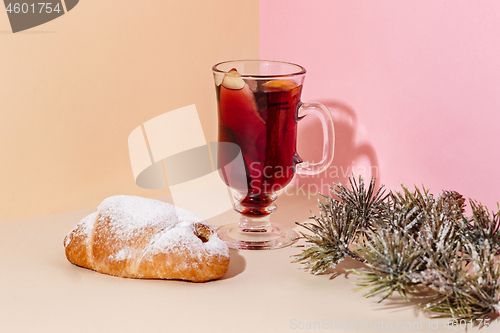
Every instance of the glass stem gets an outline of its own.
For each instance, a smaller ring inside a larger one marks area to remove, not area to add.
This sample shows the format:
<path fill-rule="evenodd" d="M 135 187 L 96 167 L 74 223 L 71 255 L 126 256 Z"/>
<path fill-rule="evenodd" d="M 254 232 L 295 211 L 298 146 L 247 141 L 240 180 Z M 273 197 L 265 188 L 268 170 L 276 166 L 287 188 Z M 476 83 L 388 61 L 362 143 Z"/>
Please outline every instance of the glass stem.
<path fill-rule="evenodd" d="M 239 225 L 238 226 L 241 232 L 251 232 L 249 233 L 257 232 L 255 233 L 262 232 L 266 232 L 270 231 L 272 227 L 270 220 L 270 215 L 266 215 L 266 216 L 255 218 L 243 216 L 240 217 Z"/>

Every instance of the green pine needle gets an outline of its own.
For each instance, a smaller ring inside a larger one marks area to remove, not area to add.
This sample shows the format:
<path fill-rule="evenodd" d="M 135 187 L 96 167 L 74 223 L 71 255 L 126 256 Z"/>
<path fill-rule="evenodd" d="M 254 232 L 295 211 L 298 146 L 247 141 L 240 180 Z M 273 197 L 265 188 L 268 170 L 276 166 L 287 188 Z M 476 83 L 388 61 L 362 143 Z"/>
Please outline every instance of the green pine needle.
<path fill-rule="evenodd" d="M 359 289 L 367 289 L 366 297 L 381 296 L 380 302 L 395 293 L 408 300 L 412 297 L 423 298 L 421 305 L 423 311 L 431 312 L 434 318 L 451 318 L 479 323 L 484 319 L 499 315 L 500 281 L 500 205 L 496 214 L 471 199 L 472 217 L 464 217 L 465 200 L 458 192 L 444 191 L 435 198 L 426 188 L 410 190 L 402 184 L 402 191 L 385 192 L 382 186 L 376 190 L 375 179 L 371 180 L 367 189 L 361 176 L 357 181 L 350 176 L 349 187 L 338 184 L 331 188 L 332 196 L 323 196 L 319 203 L 320 216 L 312 215 L 312 222 L 296 223 L 308 231 L 300 233 L 307 244 L 307 249 L 295 256 L 294 262 L 301 263 L 313 274 L 320 274 L 337 265 L 348 256 L 365 264 L 364 268 L 347 270 L 360 276 Z"/>

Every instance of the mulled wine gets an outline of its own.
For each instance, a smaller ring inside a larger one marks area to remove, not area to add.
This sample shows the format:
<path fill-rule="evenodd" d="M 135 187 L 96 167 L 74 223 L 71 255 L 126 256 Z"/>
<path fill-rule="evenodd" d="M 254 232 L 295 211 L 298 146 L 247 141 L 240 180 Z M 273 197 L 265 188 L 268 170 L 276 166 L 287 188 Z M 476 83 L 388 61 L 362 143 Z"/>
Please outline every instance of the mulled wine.
<path fill-rule="evenodd" d="M 228 186 L 242 193 L 246 193 L 240 202 L 239 212 L 248 216 L 260 216 L 269 214 L 268 207 L 273 201 L 272 194 L 286 186 L 292 179 L 295 172 L 295 164 L 301 161 L 296 152 L 297 128 L 297 107 L 300 102 L 301 86 L 289 80 L 243 80 L 235 70 L 226 75 L 221 85 L 216 87 L 217 91 L 219 112 L 219 142 L 227 142 L 234 143 L 239 147 L 244 160 L 244 170 L 238 170 L 220 167 L 228 164 L 234 154 L 220 150 L 218 156 L 218 165 L 223 179 Z"/>
<path fill-rule="evenodd" d="M 240 249 L 273 249 L 287 246 L 295 242 L 298 236 L 293 229 L 270 221 L 270 214 L 276 210 L 277 192 L 289 184 L 295 174 L 314 175 L 326 170 L 333 160 L 334 130 L 331 114 L 326 107 L 319 103 L 304 104 L 299 101 L 306 70 L 299 65 L 278 61 L 242 60 L 221 62 L 213 67 L 218 106 L 219 134 L 217 153 L 217 167 L 224 182 L 236 192 L 234 208 L 240 215 L 239 222 L 224 225 L 217 229 L 219 235 L 230 247 Z M 319 163 L 303 162 L 296 153 L 297 127 L 298 120 L 308 114 L 318 117 L 321 121 L 324 135 L 323 150 L 323 158 Z"/>

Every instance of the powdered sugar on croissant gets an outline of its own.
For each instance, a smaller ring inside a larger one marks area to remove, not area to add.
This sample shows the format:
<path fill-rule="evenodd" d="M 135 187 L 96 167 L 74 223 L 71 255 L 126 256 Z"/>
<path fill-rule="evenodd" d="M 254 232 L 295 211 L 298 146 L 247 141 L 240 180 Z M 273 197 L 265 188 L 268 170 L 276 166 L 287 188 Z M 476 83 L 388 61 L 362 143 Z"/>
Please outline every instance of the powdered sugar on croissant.
<path fill-rule="evenodd" d="M 219 278 L 227 272 L 229 261 L 229 249 L 212 228 L 196 214 L 157 200 L 131 196 L 120 195 L 107 198 L 101 203 L 96 212 L 87 216 L 66 236 L 64 243 L 68 260 L 76 265 L 91 269 L 103 273 L 117 276 L 135 278 L 179 279 L 200 282 Z"/>

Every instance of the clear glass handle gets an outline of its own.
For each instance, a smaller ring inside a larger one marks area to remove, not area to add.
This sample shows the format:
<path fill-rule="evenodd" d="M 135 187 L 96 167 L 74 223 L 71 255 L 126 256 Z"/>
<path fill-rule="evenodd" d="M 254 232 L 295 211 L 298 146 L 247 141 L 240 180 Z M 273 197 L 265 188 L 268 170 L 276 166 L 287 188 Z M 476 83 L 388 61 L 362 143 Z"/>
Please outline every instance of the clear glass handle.
<path fill-rule="evenodd" d="M 303 103 L 298 110 L 298 117 L 299 119 L 309 114 L 314 115 L 320 119 L 322 126 L 324 140 L 323 141 L 323 155 L 321 161 L 317 163 L 314 163 L 305 161 L 296 165 L 296 174 L 305 175 L 313 175 L 318 174 L 324 171 L 329 167 L 333 160 L 334 155 L 335 135 L 333 121 L 330 111 L 322 103 Z"/>

